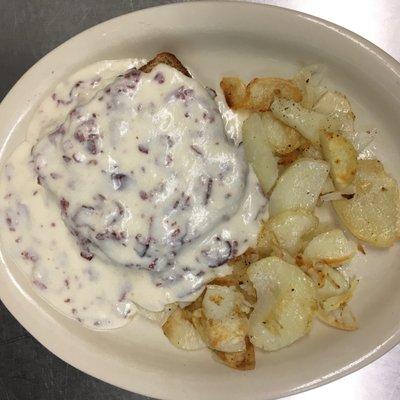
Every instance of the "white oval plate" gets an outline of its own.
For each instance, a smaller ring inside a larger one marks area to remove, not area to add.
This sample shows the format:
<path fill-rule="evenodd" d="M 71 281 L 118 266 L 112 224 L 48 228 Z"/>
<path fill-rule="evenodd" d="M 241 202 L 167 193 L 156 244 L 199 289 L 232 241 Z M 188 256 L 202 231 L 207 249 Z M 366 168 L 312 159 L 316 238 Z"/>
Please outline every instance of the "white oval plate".
<path fill-rule="evenodd" d="M 133 13 L 103 23 L 73 38 L 42 59 L 21 78 L 0 106 L 0 154 L 2 163 L 24 136 L 29 119 L 41 98 L 57 81 L 85 65 L 104 58 L 150 57 L 161 51 L 169 51 L 177 55 L 206 86 L 217 87 L 222 75 L 238 75 L 246 79 L 259 75 L 290 75 L 302 65 L 318 62 L 328 65 L 328 77 L 334 85 L 349 95 L 356 105 L 356 111 L 365 121 L 381 129 L 376 144 L 377 154 L 384 162 L 388 170 L 399 179 L 400 165 L 398 127 L 400 123 L 400 65 L 384 52 L 360 37 L 337 26 L 313 17 L 284 9 L 245 3 L 202 2 L 166 6 Z M 400 341 L 400 292 L 397 286 L 400 281 L 399 249 L 397 245 L 386 251 L 368 250 L 367 256 L 359 256 L 351 269 L 362 279 L 353 304 L 360 326 L 359 330 L 351 333 L 334 330 L 316 323 L 310 335 L 292 346 L 275 353 L 257 353 L 257 366 L 254 372 L 237 372 L 214 362 L 207 351 L 185 352 L 173 348 L 163 336 L 160 329 L 139 318 L 123 329 L 107 332 L 90 331 L 54 311 L 34 293 L 22 273 L 2 255 L 0 269 L 0 298 L 22 325 L 46 347 L 68 363 L 98 378 L 131 391 L 165 399 L 244 399 L 249 397 L 264 400 L 290 394 L 325 383 L 364 366 L 381 355 Z"/>

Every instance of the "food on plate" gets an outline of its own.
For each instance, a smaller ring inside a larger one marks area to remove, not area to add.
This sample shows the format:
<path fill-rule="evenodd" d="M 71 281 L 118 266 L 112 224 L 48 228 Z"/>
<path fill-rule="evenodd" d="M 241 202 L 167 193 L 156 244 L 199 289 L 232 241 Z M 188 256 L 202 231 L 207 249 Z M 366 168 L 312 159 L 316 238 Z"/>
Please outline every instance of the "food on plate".
<path fill-rule="evenodd" d="M 317 227 L 319 223 L 318 218 L 309 211 L 302 209 L 297 209 L 295 210 L 288 210 L 274 216 L 269 219 L 266 225 L 271 233 L 270 242 L 275 244 L 281 249 L 286 251 L 290 254 L 294 256 L 300 252 L 304 246 L 304 237 L 311 234 Z"/>
<path fill-rule="evenodd" d="M 354 330 L 359 327 L 349 304 L 358 283 L 357 278 L 345 276 L 345 268 L 357 254 L 357 249 L 362 249 L 362 254 L 366 254 L 364 247 L 348 238 L 334 223 L 320 220 L 318 216 L 331 211 L 331 203 L 339 220 L 356 238 L 378 247 L 389 247 L 399 238 L 400 214 L 399 190 L 396 182 L 383 168 L 379 160 L 365 160 L 362 152 L 373 139 L 375 130 L 356 131 L 355 116 L 348 98 L 342 93 L 322 87 L 321 69 L 318 65 L 302 69 L 294 78 L 282 80 L 297 87 L 301 94 L 296 98 L 266 89 L 258 91 L 259 96 L 249 94 L 258 92 L 251 86 L 258 82 L 276 82 L 267 78 L 253 79 L 247 88 L 239 78 L 223 78 L 221 84 L 227 103 L 232 109 L 250 112 L 243 124 L 243 141 L 245 145 L 250 134 L 253 143 L 262 143 L 262 148 L 270 148 L 277 159 L 279 178 L 275 177 L 275 164 L 270 169 L 271 151 L 266 154 L 265 163 L 257 159 L 263 152 L 259 150 L 246 154 L 250 163 L 258 166 L 255 171 L 259 180 L 268 179 L 269 212 L 264 217 L 255 250 L 258 255 L 246 270 L 251 286 L 256 290 L 255 302 L 250 303 L 254 307 L 249 316 L 249 338 L 254 345 L 268 351 L 272 351 L 288 345 L 305 335 L 310 328 L 314 316 L 329 326 L 344 330 Z M 295 288 L 291 298 L 286 288 Z"/>
<path fill-rule="evenodd" d="M 349 186 L 353 182 L 357 169 L 357 153 L 353 146 L 344 136 L 339 133 L 322 132 L 320 136 L 321 147 L 324 158 L 329 162 L 330 168 L 330 174 L 337 189 L 342 190 Z"/>
<path fill-rule="evenodd" d="M 322 114 L 315 111 L 306 109 L 296 102 L 282 98 L 276 98 L 271 105 L 272 114 L 283 123 L 296 130 L 314 145 L 319 145 L 321 131 L 326 124 L 327 118 Z"/>
<path fill-rule="evenodd" d="M 134 60 L 103 61 L 87 67 L 61 82 L 42 103 L 34 116 L 25 142 L 19 147 L 7 163 L 1 184 L 1 193 L 5 200 L 1 205 L 2 223 L 6 233 L 2 239 L 8 250 L 8 254 L 21 265 L 42 297 L 59 310 L 91 328 L 108 329 L 125 325 L 135 313 L 144 314 L 143 309 L 155 313 L 162 312 L 169 304 L 191 302 L 198 297 L 207 283 L 231 271 L 226 262 L 240 255 L 250 246 L 255 245 L 266 201 L 253 171 L 246 162 L 243 148 L 235 146 L 225 134 L 223 122 L 212 92 L 193 79 L 175 56 L 163 53 L 147 64 Z M 162 314 L 155 314 L 153 318 L 162 320 Z"/>
<path fill-rule="evenodd" d="M 313 238 L 307 245 L 303 252 L 303 262 L 313 264 L 321 262 L 331 266 L 339 266 L 349 262 L 356 252 L 356 246 L 354 242 L 348 240 L 341 229 L 335 229 L 327 232 L 321 233 Z"/>
<path fill-rule="evenodd" d="M 312 211 L 316 204 L 329 172 L 329 165 L 326 161 L 320 160 L 316 160 L 305 158 L 300 158 L 286 169 L 279 178 L 273 191 L 270 197 L 269 210 L 272 216 L 288 210 L 303 209 Z"/>
<path fill-rule="evenodd" d="M 190 78 L 192 76 L 187 69 L 182 63 L 173 53 L 163 52 L 158 54 L 153 58 L 139 68 L 139 70 L 146 73 L 150 73 L 156 67 L 161 64 L 164 64 L 169 66 L 180 72 L 184 75 Z"/>
<path fill-rule="evenodd" d="M 332 270 L 331 270 L 327 280 L 331 278 L 330 283 L 326 283 L 325 286 L 330 284 L 331 286 L 335 285 L 335 289 L 340 293 L 328 297 L 324 291 L 326 297 L 319 295 L 317 316 L 320 320 L 329 325 L 336 328 L 349 331 L 356 330 L 358 327 L 357 321 L 348 304 L 352 297 L 358 281 L 353 278 L 350 282 L 346 281 L 346 284 L 339 286 L 337 283 L 338 279 L 335 280 L 332 276 Z"/>
<path fill-rule="evenodd" d="M 212 281 L 213 284 L 217 284 L 234 285 L 243 294 L 245 299 L 248 303 L 253 304 L 256 302 L 256 294 L 255 289 L 250 280 L 247 273 L 247 270 L 250 265 L 263 257 L 262 250 L 265 250 L 267 254 L 271 251 L 262 246 L 269 246 L 269 242 L 263 242 L 264 238 L 261 229 L 257 241 L 256 249 L 250 248 L 244 253 L 230 261 L 229 264 L 232 268 L 232 274 L 222 278 L 218 278 Z M 229 283 L 225 283 L 227 279 Z"/>
<path fill-rule="evenodd" d="M 399 198 L 399 190 L 397 182 L 385 171 L 381 162 L 377 160 L 359 160 L 357 164 L 357 172 L 353 182 L 355 189 L 354 195 L 333 202 L 334 207 L 342 222 L 350 231 L 356 237 L 372 245 L 380 247 L 390 247 L 395 241 L 399 239 L 398 220 L 400 211 Z"/>
<path fill-rule="evenodd" d="M 207 346 L 214 350 L 225 352 L 239 352 L 246 350 L 246 338 L 248 334 L 248 320 L 246 314 L 249 313 L 250 309 L 241 292 L 233 286 L 207 285 L 202 303 L 202 307 L 194 311 L 192 319 L 194 324 Z"/>
<path fill-rule="evenodd" d="M 255 203 L 250 213 L 256 215 L 264 202 L 241 152 L 235 150 L 225 137 L 220 116 L 216 113 L 215 104 L 206 90 L 193 80 L 185 77 L 170 67 L 161 64 L 146 75 L 137 70 L 132 70 L 116 80 L 89 102 L 81 106 L 55 131 L 40 140 L 32 149 L 34 167 L 41 185 L 60 206 L 64 222 L 81 247 L 81 256 L 89 260 L 96 257 L 130 269 L 148 270 L 155 286 L 167 298 L 151 305 L 156 312 L 171 301 L 178 301 L 197 289 L 212 271 L 245 249 L 247 239 L 238 227 L 224 223 L 242 215 L 246 200 L 251 197 Z M 250 230 L 257 231 L 256 220 Z M 243 225 L 252 225 L 243 219 Z"/>
<path fill-rule="evenodd" d="M 183 350 L 198 350 L 206 347 L 197 329 L 196 329 L 191 321 L 191 316 L 190 312 L 183 310 L 178 306 L 176 309 L 169 317 L 162 326 L 162 329 L 165 335 L 174 346 Z"/>
<path fill-rule="evenodd" d="M 213 352 L 217 361 L 219 361 L 231 368 L 239 370 L 253 370 L 255 367 L 255 353 L 253 345 L 247 337 L 246 340 L 246 347 L 243 351 L 227 353 L 228 352 L 222 352 L 214 350 Z"/>
<path fill-rule="evenodd" d="M 227 129 L 225 101 L 215 90 L 203 86 L 176 56 L 162 52 L 149 61 L 133 59 L 104 61 L 88 66 L 60 82 L 42 102 L 32 120 L 25 139 L 6 163 L 0 183 L 2 244 L 8 256 L 26 273 L 39 295 L 59 311 L 92 329 L 105 330 L 124 326 L 138 315 L 158 325 L 171 344 L 179 349 L 193 351 L 207 348 L 216 360 L 236 370 L 254 370 L 256 362 L 255 347 L 268 352 L 287 347 L 308 334 L 315 318 L 330 327 L 351 331 L 359 327 L 349 304 L 356 290 L 358 279 L 345 273 L 352 259 L 367 252 L 339 227 L 338 221 L 356 238 L 376 247 L 389 247 L 400 238 L 400 197 L 397 183 L 378 160 L 365 159 L 363 152 L 373 138 L 372 130 L 358 132 L 352 105 L 346 96 L 323 85 L 323 69 L 317 65 L 304 68 L 291 79 L 275 77 L 254 78 L 247 86 L 239 77 L 223 77 L 220 84 L 231 117 L 238 113 L 235 128 Z M 338 218 L 325 220 L 334 211 Z"/>
<path fill-rule="evenodd" d="M 244 122 L 242 129 L 243 141 L 244 149 L 247 161 L 249 162 L 257 176 L 264 193 L 268 193 L 274 184 L 278 176 L 278 166 L 276 158 L 273 153 L 271 146 L 267 138 L 261 134 L 260 130 L 253 124 L 250 118 Z"/>
<path fill-rule="evenodd" d="M 221 80 L 220 85 L 224 93 L 227 103 L 229 107 L 236 110 L 241 109 L 245 109 L 253 111 L 267 111 L 275 97 L 291 100 L 298 102 L 302 100 L 302 93 L 298 86 L 293 81 L 279 78 L 255 78 L 246 86 L 239 78 L 233 77 L 226 77 Z"/>
<path fill-rule="evenodd" d="M 347 136 L 350 141 L 354 130 L 354 125 L 355 115 L 351 109 L 351 105 L 346 96 L 339 92 L 335 91 L 327 91 L 316 103 L 313 107 L 313 111 L 314 111 L 327 116 L 327 126 L 332 125 L 335 129 L 335 133 L 340 133 Z"/>
<path fill-rule="evenodd" d="M 249 318 L 250 326 L 249 333 L 251 342 L 256 346 L 268 351 L 278 350 L 291 344 L 306 334 L 311 329 L 312 321 L 316 308 L 316 290 L 313 281 L 299 268 L 284 261 L 277 257 L 267 257 L 251 265 L 248 270 L 249 277 L 257 291 L 257 302 Z"/>
<path fill-rule="evenodd" d="M 258 116 L 260 118 L 262 126 L 260 130 L 266 135 L 267 139 L 271 145 L 275 153 L 282 155 L 290 153 L 300 147 L 304 142 L 301 135 L 296 130 L 285 125 L 273 116 L 271 112 L 264 112 L 266 113 L 251 114 L 250 118 L 246 121 Z"/>
<path fill-rule="evenodd" d="M 353 111 L 352 113 L 351 105 L 349 101 L 346 96 L 341 93 L 337 91 L 327 91 L 317 102 L 313 107 L 314 110 L 322 114 L 327 115 L 335 113 L 350 115 L 353 121 L 355 117 Z"/>

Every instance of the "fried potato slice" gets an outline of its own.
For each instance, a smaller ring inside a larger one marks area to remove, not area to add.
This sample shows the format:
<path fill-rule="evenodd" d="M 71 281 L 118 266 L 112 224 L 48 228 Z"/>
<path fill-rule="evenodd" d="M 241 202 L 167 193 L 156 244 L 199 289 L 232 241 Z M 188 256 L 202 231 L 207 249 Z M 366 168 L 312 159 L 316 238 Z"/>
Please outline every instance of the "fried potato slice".
<path fill-rule="evenodd" d="M 323 284 L 318 285 L 317 293 L 317 297 L 319 301 L 323 301 L 333 297 L 338 296 L 344 293 L 349 290 L 350 286 L 349 280 L 345 276 L 339 269 L 332 268 L 327 265 L 318 265 L 317 267 L 324 275 Z"/>
<path fill-rule="evenodd" d="M 350 282 L 341 271 L 333 268 L 323 263 L 319 263 L 310 267 L 302 264 L 301 268 L 314 282 L 317 286 L 317 300 L 318 306 L 317 315 L 318 319 L 330 326 L 344 330 L 354 330 L 358 328 L 356 320 L 348 304 L 352 297 L 358 282 L 357 280 L 353 279 Z"/>
<path fill-rule="evenodd" d="M 261 227 L 257 238 L 256 250 L 259 256 L 259 258 L 263 258 L 269 255 L 270 255 L 271 251 L 272 251 L 271 244 L 270 232 L 268 228 L 268 220 L 266 221 L 262 221 Z M 254 262 L 259 260 L 257 259 L 258 260 L 254 260 Z"/>
<path fill-rule="evenodd" d="M 323 65 L 319 64 L 313 64 L 315 65 L 310 65 L 303 68 L 293 77 L 293 80 L 297 86 L 301 89 L 303 93 L 303 97 L 301 103 L 304 108 L 311 109 L 317 102 L 327 91 L 327 90 L 322 84 L 325 69 Z"/>
<path fill-rule="evenodd" d="M 329 172 L 329 165 L 326 161 L 309 159 L 299 159 L 287 168 L 279 178 L 270 197 L 269 210 L 271 217 L 287 210 L 300 209 L 304 209 L 310 211 L 314 209 Z"/>
<path fill-rule="evenodd" d="M 227 105 L 231 108 L 235 110 L 242 109 L 247 109 L 247 93 L 246 86 L 240 78 L 236 77 L 225 77 L 220 81 L 220 86 L 224 94 Z"/>
<path fill-rule="evenodd" d="M 234 287 L 230 287 L 215 285 L 208 285 L 203 299 L 202 308 L 193 312 L 192 319 L 193 323 L 203 340 L 209 348 L 224 352 L 237 352 L 246 350 L 246 337 L 248 333 L 248 320 L 245 313 L 250 311 L 249 307 L 245 302 L 242 294 Z"/>
<path fill-rule="evenodd" d="M 202 303 L 205 291 L 203 291 L 197 299 L 189 304 L 185 307 L 184 306 L 185 315 L 188 316 L 195 311 L 201 308 L 202 307 Z"/>
<path fill-rule="evenodd" d="M 296 130 L 285 125 L 273 116 L 271 112 L 261 112 L 259 113 L 252 113 L 244 124 L 245 131 L 251 131 L 263 136 L 267 139 L 273 151 L 278 154 L 287 154 L 295 150 L 303 144 L 303 138 Z"/>
<path fill-rule="evenodd" d="M 251 265 L 248 271 L 249 277 L 256 289 L 258 299 L 255 307 L 250 316 L 250 327 L 249 334 L 250 340 L 254 345 L 267 351 L 274 351 L 289 345 L 308 333 L 312 324 L 312 318 L 316 309 L 316 294 L 314 282 L 298 267 L 289 264 L 276 257 L 267 257 Z"/>
<path fill-rule="evenodd" d="M 356 253 L 357 247 L 355 243 L 348 240 L 341 229 L 335 229 L 330 231 L 322 233 L 312 239 L 305 248 L 303 254 L 303 259 L 305 263 L 312 264 L 322 262 L 330 266 L 340 266 L 350 261 Z"/>
<path fill-rule="evenodd" d="M 260 113 L 254 113 L 249 117 L 249 121 L 253 127 L 253 129 L 266 137 L 274 152 L 278 154 L 287 154 L 293 151 L 302 145 L 303 139 L 301 135 L 294 129 L 284 124 L 273 116 L 271 112 L 264 112 Z"/>
<path fill-rule="evenodd" d="M 328 176 L 321 190 L 321 195 L 325 195 L 331 193 L 335 191 L 335 187 L 331 178 Z"/>
<path fill-rule="evenodd" d="M 301 154 L 300 150 L 298 149 L 295 150 L 289 153 L 282 155 L 280 155 L 278 162 L 278 168 L 284 169 L 286 167 L 290 165 L 300 158 Z"/>
<path fill-rule="evenodd" d="M 349 306 L 346 304 L 330 312 L 324 312 L 323 310 L 319 309 L 316 314 L 319 320 L 320 320 L 328 325 L 341 330 L 353 331 L 358 329 L 357 321 Z"/>
<path fill-rule="evenodd" d="M 169 317 L 162 327 L 162 329 L 165 335 L 174 346 L 183 350 L 198 350 L 206 347 L 200 335 L 192 323 L 189 316 L 185 313 L 185 311 L 178 307 Z"/>
<path fill-rule="evenodd" d="M 253 305 L 256 301 L 256 292 L 251 282 L 248 277 L 247 272 L 248 267 L 254 262 L 258 261 L 260 258 L 259 249 L 248 248 L 245 253 L 230 260 L 229 264 L 232 268 L 232 274 L 225 276 L 216 278 L 210 282 L 210 285 L 233 286 L 243 294 L 245 301 Z"/>
<path fill-rule="evenodd" d="M 327 120 L 326 116 L 315 111 L 311 111 L 303 107 L 299 104 L 291 100 L 288 100 L 284 98 L 276 98 L 271 105 L 271 110 L 274 116 L 288 126 L 296 130 L 308 140 L 312 142 L 315 145 L 319 146 L 320 137 L 320 133 L 325 126 Z"/>
<path fill-rule="evenodd" d="M 202 306 L 205 316 L 210 319 L 219 320 L 223 320 L 231 316 L 249 312 L 249 308 L 246 304 L 242 295 L 236 288 L 217 285 L 208 285 L 203 299 Z"/>
<path fill-rule="evenodd" d="M 242 134 L 245 153 L 247 161 L 251 164 L 262 188 L 264 193 L 268 193 L 275 183 L 278 176 L 278 169 L 277 160 L 273 153 L 267 137 L 263 130 L 258 116 L 255 114 L 243 122 L 242 130 Z"/>
<path fill-rule="evenodd" d="M 378 131 L 376 128 L 374 129 L 359 130 L 348 133 L 345 131 L 340 131 L 352 144 L 355 149 L 359 154 L 365 150 L 374 140 L 378 133 Z"/>
<path fill-rule="evenodd" d="M 297 210 L 289 210 L 275 216 L 268 220 L 268 228 L 271 230 L 278 245 L 281 249 L 286 251 L 293 256 L 297 254 L 303 247 L 304 243 L 303 238 L 304 236 L 312 233 L 318 225 L 318 218 L 310 212 L 306 210 L 299 209 Z"/>
<path fill-rule="evenodd" d="M 352 183 L 356 174 L 357 166 L 357 153 L 352 144 L 342 135 L 338 133 L 322 132 L 320 138 L 321 148 L 325 160 L 329 162 L 330 166 L 330 174 L 334 182 L 335 186 L 338 190 L 342 190 Z"/>
<path fill-rule="evenodd" d="M 397 227 L 397 223 L 399 216 L 399 191 L 397 183 L 391 176 L 386 173 L 380 161 L 376 160 L 359 160 L 357 164 L 357 172 L 353 182 L 356 192 L 353 198 L 334 201 L 332 203 L 336 212 L 347 229 L 357 238 L 377 247 L 390 247 L 398 237 Z"/>
<path fill-rule="evenodd" d="M 320 147 L 315 145 L 311 142 L 309 141 L 305 141 L 301 146 L 299 149 L 301 153 L 300 156 L 303 158 L 309 158 L 317 160 L 322 160 L 323 156 Z"/>
<path fill-rule="evenodd" d="M 334 113 L 344 113 L 353 114 L 350 102 L 345 95 L 337 91 L 327 91 L 319 100 L 315 105 L 313 109 L 318 112 L 326 115 Z"/>
<path fill-rule="evenodd" d="M 339 308 L 348 303 L 352 298 L 355 290 L 359 282 L 355 279 L 352 279 L 349 284 L 349 286 L 347 290 L 334 296 L 328 298 L 324 300 L 320 303 L 322 310 L 327 311 L 325 312 L 330 312 Z"/>
<path fill-rule="evenodd" d="M 329 130 L 342 133 L 352 144 L 355 139 L 354 124 L 355 116 L 352 110 L 350 102 L 344 94 L 336 91 L 327 91 L 314 106 L 313 110 L 318 112 L 327 116 L 326 129 Z"/>
<path fill-rule="evenodd" d="M 350 102 L 344 94 L 336 91 L 327 91 L 314 106 L 313 110 L 323 114 L 327 116 L 326 130 L 341 133 L 353 146 L 357 153 L 362 152 L 373 140 L 377 133 L 376 129 L 360 130 L 356 131 L 354 126 L 355 116 L 352 110 Z"/>
<path fill-rule="evenodd" d="M 287 79 L 277 78 L 255 78 L 246 86 L 238 77 L 225 77 L 220 81 L 220 86 L 224 94 L 228 106 L 233 109 L 244 109 L 254 111 L 268 111 L 274 98 L 279 97 L 285 98 L 297 102 L 302 101 L 302 91 L 297 87 L 293 81 Z"/>
<path fill-rule="evenodd" d="M 321 321 L 331 326 L 339 329 L 352 331 L 358 329 L 358 325 L 356 319 L 351 310 L 348 304 L 351 299 L 358 284 L 358 280 L 352 279 L 348 285 L 348 290 L 342 290 L 339 294 L 329 297 L 322 301 L 319 301 L 318 307 L 317 316 Z"/>
<path fill-rule="evenodd" d="M 219 361 L 231 368 L 239 370 L 253 370 L 255 367 L 255 353 L 253 345 L 247 337 L 246 339 L 246 347 L 244 351 L 230 353 L 222 352 L 214 350 L 213 352 L 218 360 Z"/>
<path fill-rule="evenodd" d="M 256 293 L 254 288 L 248 276 L 247 271 L 249 266 L 260 259 L 259 251 L 249 248 L 245 253 L 229 262 L 232 267 L 233 272 L 232 273 L 236 280 L 238 286 L 246 301 L 252 304 L 256 303 Z"/>

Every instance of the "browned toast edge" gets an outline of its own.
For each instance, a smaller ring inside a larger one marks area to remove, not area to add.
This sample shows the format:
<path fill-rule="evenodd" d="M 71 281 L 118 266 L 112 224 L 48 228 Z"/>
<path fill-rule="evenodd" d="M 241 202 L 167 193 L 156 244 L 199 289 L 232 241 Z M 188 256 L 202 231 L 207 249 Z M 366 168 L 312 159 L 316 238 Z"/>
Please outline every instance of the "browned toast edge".
<path fill-rule="evenodd" d="M 146 73 L 151 72 L 153 68 L 162 63 L 174 68 L 179 71 L 186 76 L 191 77 L 189 72 L 175 55 L 167 52 L 163 52 L 158 54 L 144 65 L 140 69 L 141 71 Z"/>

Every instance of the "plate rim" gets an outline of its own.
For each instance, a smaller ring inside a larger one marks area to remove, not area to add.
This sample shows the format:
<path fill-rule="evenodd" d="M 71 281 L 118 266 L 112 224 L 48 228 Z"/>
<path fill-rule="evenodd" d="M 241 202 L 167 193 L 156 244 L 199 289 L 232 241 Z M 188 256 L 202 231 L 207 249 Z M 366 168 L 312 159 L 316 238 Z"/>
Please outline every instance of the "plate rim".
<path fill-rule="evenodd" d="M 120 15 L 97 24 L 81 32 L 62 43 L 41 58 L 24 73 L 12 87 L 0 103 L 0 110 L 6 107 L 11 98 L 26 76 L 30 74 L 56 52 L 89 33 L 113 24 L 119 19 L 130 18 L 139 14 L 151 14 L 156 10 L 162 8 L 209 7 L 218 5 L 224 7 L 255 7 L 275 9 L 291 15 L 296 18 L 320 25 L 325 29 L 332 31 L 348 40 L 352 41 L 366 50 L 373 56 L 377 58 L 400 79 L 400 62 L 378 46 L 354 32 L 337 24 L 303 12 L 275 5 L 242 1 L 231 1 L 227 0 L 221 1 L 211 1 L 192 1 L 153 6 Z M 15 299 L 21 295 L 23 291 L 9 270 L 0 249 L 0 263 L 6 266 L 6 273 L 17 289 L 15 293 L 19 292 L 18 296 L 11 296 L 5 297 L 0 285 L 0 299 L 11 314 L 37 341 L 53 354 L 68 364 L 89 375 L 104 382 L 131 392 L 131 388 L 125 385 L 115 383 L 104 374 L 92 371 L 87 367 L 82 366 L 58 346 L 46 343 L 46 336 L 41 336 L 30 323 L 24 320 L 24 316 L 19 311 Z M 295 394 L 321 386 L 341 378 L 366 366 L 382 356 L 400 343 L 400 328 L 389 337 L 369 352 L 338 370 L 292 389 L 283 394 L 278 394 L 267 398 L 274 399 Z M 135 393 L 142 395 L 171 400 L 177 398 L 167 393 L 161 394 L 161 390 L 150 390 L 144 391 L 135 389 Z M 3 150 L 7 145 L 8 137 L 0 149 L 0 157 L 2 157 Z M 255 394 L 256 399 L 267 397 Z M 11 136 L 12 132 L 7 135 Z"/>

